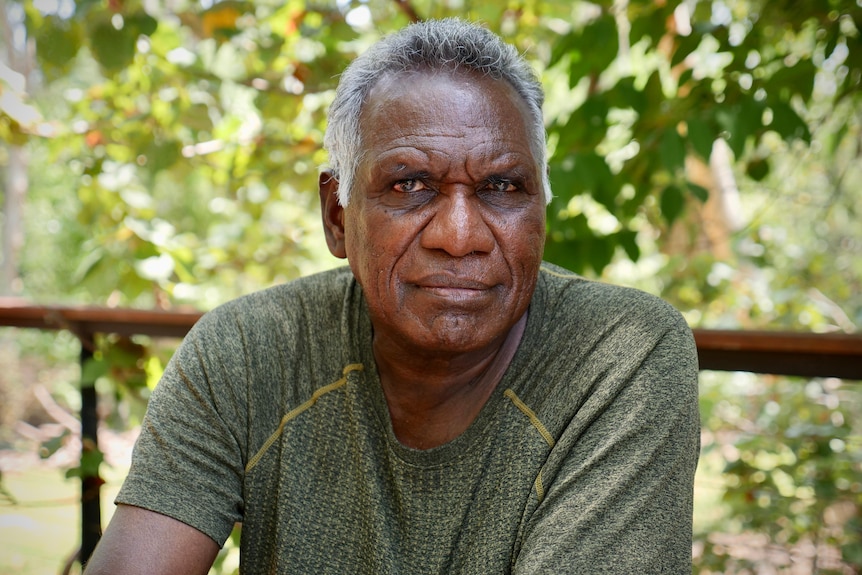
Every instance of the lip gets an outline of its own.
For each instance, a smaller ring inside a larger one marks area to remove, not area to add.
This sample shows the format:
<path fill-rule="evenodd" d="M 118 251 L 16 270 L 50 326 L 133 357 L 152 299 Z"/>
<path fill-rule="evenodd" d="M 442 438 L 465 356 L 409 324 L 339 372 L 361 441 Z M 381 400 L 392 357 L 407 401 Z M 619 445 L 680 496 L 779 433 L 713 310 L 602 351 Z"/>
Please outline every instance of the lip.
<path fill-rule="evenodd" d="M 454 276 L 446 274 L 425 275 L 417 280 L 410 283 L 416 291 L 448 307 L 453 306 L 457 307 L 483 305 L 487 304 L 489 296 L 494 293 L 495 286 L 476 279 Z"/>
<path fill-rule="evenodd" d="M 409 282 L 420 288 L 445 291 L 485 291 L 491 289 L 493 286 L 484 282 L 470 278 L 465 278 L 444 274 L 435 274 L 424 276 L 416 281 Z"/>

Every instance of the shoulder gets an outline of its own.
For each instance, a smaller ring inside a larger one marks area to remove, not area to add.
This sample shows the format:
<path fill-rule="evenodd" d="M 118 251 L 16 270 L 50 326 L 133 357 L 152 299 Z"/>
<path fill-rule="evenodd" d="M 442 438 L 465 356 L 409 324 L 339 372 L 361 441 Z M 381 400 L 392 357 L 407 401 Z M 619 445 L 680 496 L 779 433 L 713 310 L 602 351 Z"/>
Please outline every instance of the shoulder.
<path fill-rule="evenodd" d="M 277 332 L 289 325 L 298 323 L 312 323 L 318 326 L 336 324 L 340 321 L 343 305 L 354 281 L 350 268 L 343 267 L 304 277 L 243 296 L 225 303 L 204 314 L 194 329 L 198 337 L 208 334 L 223 338 L 225 331 L 232 332 L 266 333 L 268 328 Z"/>
<path fill-rule="evenodd" d="M 554 322 L 562 327 L 568 327 L 581 331 L 585 329 L 592 331 L 603 326 L 620 325 L 640 325 L 649 332 L 658 333 L 670 330 L 690 331 L 682 315 L 668 303 L 659 297 L 634 288 L 589 280 L 553 264 L 543 263 L 537 287 L 539 297 L 535 300 L 546 323 Z"/>
<path fill-rule="evenodd" d="M 609 410 L 624 406 L 627 411 L 650 406 L 658 412 L 662 410 L 696 412 L 697 380 L 697 352 L 691 331 L 681 314 L 661 298 L 633 288 L 588 280 L 556 266 L 543 265 L 529 317 L 527 336 L 524 341 L 523 387 L 524 399 L 535 405 L 534 411 L 543 418 L 552 434 L 559 434 L 577 412 L 579 423 L 591 421 Z M 644 414 L 640 419 L 648 420 L 650 416 Z"/>

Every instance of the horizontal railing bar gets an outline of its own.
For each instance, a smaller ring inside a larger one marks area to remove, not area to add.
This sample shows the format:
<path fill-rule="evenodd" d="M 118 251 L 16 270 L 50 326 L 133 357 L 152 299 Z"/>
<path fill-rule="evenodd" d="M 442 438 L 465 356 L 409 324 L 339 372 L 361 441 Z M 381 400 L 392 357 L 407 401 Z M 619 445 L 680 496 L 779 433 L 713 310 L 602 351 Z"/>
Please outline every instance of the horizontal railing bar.
<path fill-rule="evenodd" d="M 862 334 L 698 329 L 693 330 L 702 370 L 749 371 L 757 373 L 814 377 L 837 377 L 862 380 Z M 199 311 L 169 311 L 120 308 L 72 307 L 34 305 L 23 300 L 0 298 L 0 326 L 70 331 L 85 336 L 97 333 L 182 338 L 202 315 Z"/>

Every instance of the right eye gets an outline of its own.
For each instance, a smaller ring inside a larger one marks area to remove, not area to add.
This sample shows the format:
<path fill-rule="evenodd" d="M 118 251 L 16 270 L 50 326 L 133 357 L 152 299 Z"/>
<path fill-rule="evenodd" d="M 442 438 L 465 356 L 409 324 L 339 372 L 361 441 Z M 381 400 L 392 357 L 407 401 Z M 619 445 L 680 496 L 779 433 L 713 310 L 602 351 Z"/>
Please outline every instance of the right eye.
<path fill-rule="evenodd" d="M 396 182 L 393 187 L 396 191 L 404 193 L 413 193 L 427 189 L 427 187 L 420 179 L 407 179 Z"/>

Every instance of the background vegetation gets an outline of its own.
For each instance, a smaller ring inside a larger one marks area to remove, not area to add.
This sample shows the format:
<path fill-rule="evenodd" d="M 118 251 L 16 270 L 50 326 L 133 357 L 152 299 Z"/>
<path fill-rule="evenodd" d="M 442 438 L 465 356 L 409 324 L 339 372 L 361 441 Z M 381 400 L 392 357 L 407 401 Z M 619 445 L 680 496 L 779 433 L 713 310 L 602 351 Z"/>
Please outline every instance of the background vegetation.
<path fill-rule="evenodd" d="M 315 192 L 327 106 L 340 69 L 374 39 L 415 19 L 456 15 L 481 21 L 521 49 L 541 73 L 548 95 L 546 110 L 554 201 L 549 209 L 547 259 L 593 277 L 638 286 L 671 300 L 694 326 L 853 332 L 862 320 L 862 35 L 862 5 L 853 0 L 723 0 L 579 2 L 564 0 L 478 1 L 466 0 L 270 1 L 0 0 L 0 174 L 4 178 L 0 291 L 37 302 L 205 310 L 237 295 L 335 265 L 320 236 Z M 695 573 L 858 573 L 862 568 L 862 460 L 858 382 L 702 374 L 704 438 L 699 488 L 709 502 L 697 518 Z M 75 409 L 74 339 L 6 331 L 2 350 L 0 443 L 21 447 L 21 421 L 34 425 L 47 456 L 73 435 L 45 413 L 47 404 Z M 148 340 L 103 340 L 86 379 L 97 378 L 109 429 L 134 427 L 169 352 Z M 50 396 L 34 407 L 33 382 L 41 383 Z M 6 489 L 0 500 L 15 506 L 15 493 Z"/>

